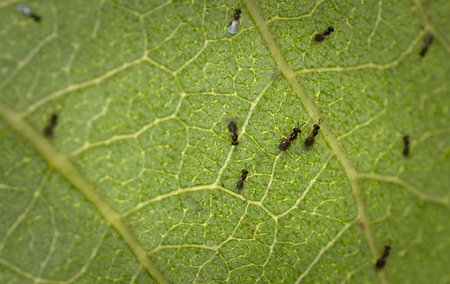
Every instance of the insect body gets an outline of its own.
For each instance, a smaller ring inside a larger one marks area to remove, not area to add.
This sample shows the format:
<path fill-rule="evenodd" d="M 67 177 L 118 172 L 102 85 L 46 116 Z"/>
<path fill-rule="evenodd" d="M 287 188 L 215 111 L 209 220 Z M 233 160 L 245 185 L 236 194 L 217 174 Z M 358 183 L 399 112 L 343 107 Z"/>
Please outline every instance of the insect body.
<path fill-rule="evenodd" d="M 404 146 L 403 150 L 403 154 L 406 158 L 409 155 L 410 151 L 410 144 L 409 137 L 408 135 L 404 135 L 403 138 Z"/>
<path fill-rule="evenodd" d="M 53 136 L 53 132 L 57 124 L 58 116 L 56 114 L 52 114 L 52 115 L 47 126 L 46 127 L 43 132 L 43 134 L 45 137 L 49 137 Z"/>
<path fill-rule="evenodd" d="M 424 43 L 421 50 L 419 54 L 422 57 L 424 57 L 427 52 L 429 48 L 429 47 L 433 41 L 433 36 L 432 34 L 428 34 L 424 41 Z"/>
<path fill-rule="evenodd" d="M 241 176 L 238 182 L 237 181 L 236 190 L 234 190 L 238 193 L 240 193 L 243 188 L 244 184 L 244 180 L 245 181 L 247 177 L 248 171 L 244 169 L 244 170 L 241 171 Z"/>
<path fill-rule="evenodd" d="M 295 127 L 297 128 L 294 128 L 292 133 L 282 141 L 281 142 L 279 145 L 279 149 L 280 151 L 284 151 L 288 149 L 293 141 L 296 139 L 301 132 L 300 128 L 299 127 Z"/>
<path fill-rule="evenodd" d="M 236 10 L 235 8 L 235 12 L 233 20 L 231 21 L 227 30 L 229 34 L 233 35 L 236 34 L 238 28 L 238 24 L 240 17 L 241 11 L 238 7 Z"/>
<path fill-rule="evenodd" d="M 314 38 L 314 39 L 316 42 L 320 42 L 322 41 L 335 30 L 334 29 L 332 26 L 329 26 L 327 29 L 327 30 L 322 33 L 318 33 Z"/>
<path fill-rule="evenodd" d="M 228 122 L 228 128 L 231 134 L 232 140 L 232 145 L 238 145 L 239 142 L 238 141 L 237 127 L 236 123 L 232 120 Z"/>
<path fill-rule="evenodd" d="M 383 254 L 378 259 L 375 265 L 376 269 L 382 269 L 384 266 L 386 262 L 386 258 L 389 256 L 390 250 L 391 249 L 389 245 L 385 245 L 384 248 Z"/>
<path fill-rule="evenodd" d="M 319 120 L 319 123 L 313 125 L 313 129 L 310 135 L 308 136 L 304 142 L 305 147 L 307 148 L 311 147 L 314 143 L 315 141 L 315 137 L 318 135 L 320 127 L 319 125 L 321 122 L 321 120 Z"/>
<path fill-rule="evenodd" d="M 40 22 L 41 18 L 40 16 L 33 12 L 33 10 L 28 6 L 24 4 L 18 4 L 17 7 L 18 10 L 24 15 L 30 18 L 31 18 L 37 22 Z"/>

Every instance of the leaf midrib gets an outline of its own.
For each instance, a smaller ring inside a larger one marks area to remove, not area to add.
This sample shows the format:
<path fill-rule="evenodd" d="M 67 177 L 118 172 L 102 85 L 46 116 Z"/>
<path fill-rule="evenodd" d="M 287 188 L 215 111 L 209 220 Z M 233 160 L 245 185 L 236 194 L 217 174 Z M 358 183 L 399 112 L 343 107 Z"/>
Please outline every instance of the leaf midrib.
<path fill-rule="evenodd" d="M 284 76 L 296 95 L 299 99 L 313 121 L 317 121 L 322 117 L 316 105 L 309 100 L 296 78 L 296 74 L 286 62 L 269 29 L 261 15 L 255 3 L 251 0 L 243 0 L 244 3 L 249 13 L 261 35 L 275 62 L 279 70 Z M 369 219 L 367 215 L 363 198 L 363 194 L 359 185 L 358 179 L 358 175 L 347 155 L 326 123 L 321 123 L 321 130 L 326 141 L 341 165 L 347 177 L 352 190 L 358 213 L 358 217 L 361 222 L 365 224 L 364 234 L 374 261 L 378 256 L 378 252 L 376 242 L 370 226 Z M 378 275 L 381 283 L 387 283 L 384 271 L 379 271 Z"/>

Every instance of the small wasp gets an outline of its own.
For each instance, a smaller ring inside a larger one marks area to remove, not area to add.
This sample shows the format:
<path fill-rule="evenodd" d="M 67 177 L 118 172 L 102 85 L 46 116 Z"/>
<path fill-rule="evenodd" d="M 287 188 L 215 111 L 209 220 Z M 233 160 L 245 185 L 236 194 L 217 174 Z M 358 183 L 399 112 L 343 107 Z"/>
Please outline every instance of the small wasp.
<path fill-rule="evenodd" d="M 235 146 L 239 144 L 238 140 L 238 136 L 237 129 L 238 129 L 236 124 L 235 121 L 231 120 L 230 120 L 228 124 L 228 128 L 231 134 L 232 140 L 232 145 L 236 145 Z"/>
<path fill-rule="evenodd" d="M 330 26 L 322 33 L 318 33 L 314 38 L 314 39 L 316 42 L 320 42 L 322 41 L 329 35 L 333 32 L 334 32 L 334 28 L 331 26 Z"/>
<path fill-rule="evenodd" d="M 40 22 L 41 18 L 40 16 L 33 12 L 33 10 L 28 6 L 24 4 L 21 3 L 16 5 L 17 8 L 23 15 L 28 17 L 31 18 L 37 22 Z"/>
<path fill-rule="evenodd" d="M 235 12 L 233 20 L 231 21 L 227 30 L 229 34 L 233 35 L 236 34 L 238 28 L 238 24 L 240 17 L 241 11 L 238 7 L 236 10 L 235 8 Z"/>
<path fill-rule="evenodd" d="M 384 248 L 383 254 L 378 259 L 375 265 L 376 270 L 377 269 L 381 269 L 385 266 L 386 260 L 389 255 L 391 247 L 389 245 L 385 245 Z"/>
<path fill-rule="evenodd" d="M 410 149 L 410 142 L 409 137 L 408 135 L 404 135 L 403 138 L 404 147 L 403 150 L 403 156 L 407 157 L 408 155 L 409 157 Z"/>
<path fill-rule="evenodd" d="M 289 148 L 291 144 L 298 136 L 301 132 L 300 126 L 293 128 L 293 130 L 291 134 L 290 134 L 284 139 L 280 142 L 279 146 L 279 150 L 281 151 L 285 151 Z"/>
<path fill-rule="evenodd" d="M 238 182 L 237 183 L 235 192 L 240 193 L 242 190 L 244 185 L 244 181 L 245 181 L 249 172 L 245 169 L 241 171 L 241 176 Z"/>
<path fill-rule="evenodd" d="M 424 57 L 433 41 L 433 36 L 432 34 L 428 34 L 425 39 L 421 50 L 419 54 L 422 57 Z"/>
<path fill-rule="evenodd" d="M 46 127 L 43 132 L 43 134 L 45 137 L 49 137 L 53 136 L 53 132 L 57 124 L 58 117 L 57 114 L 52 114 L 52 115 L 47 126 Z"/>
<path fill-rule="evenodd" d="M 311 133 L 306 139 L 304 142 L 305 147 L 308 148 L 309 148 L 313 145 L 315 141 L 315 137 L 318 135 L 320 127 L 319 124 L 323 121 L 320 118 L 318 124 L 314 124 L 313 127 L 313 129 Z"/>

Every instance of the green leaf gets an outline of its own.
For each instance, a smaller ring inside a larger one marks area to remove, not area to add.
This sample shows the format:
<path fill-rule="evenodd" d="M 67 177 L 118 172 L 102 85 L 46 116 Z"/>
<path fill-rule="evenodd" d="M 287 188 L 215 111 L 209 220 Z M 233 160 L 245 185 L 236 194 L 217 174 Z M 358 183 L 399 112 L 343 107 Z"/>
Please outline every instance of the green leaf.
<path fill-rule="evenodd" d="M 0 283 L 110 282 L 133 283 L 169 282 L 252 283 L 336 282 L 447 283 L 450 279 L 448 275 L 450 194 L 449 83 L 449 1 L 278 1 L 136 1 L 115 0 L 87 1 L 30 1 L 26 3 L 43 19 L 38 23 L 18 12 L 15 0 L 1 0 L 0 13 Z M 299 124 L 303 131 L 286 152 L 279 152 L 278 144 Z M 242 11 L 238 32 L 231 36 L 226 30 L 238 6 Z M 232 146 L 227 124 L 231 118 L 238 124 L 239 146 Z M 313 146 L 308 150 L 302 145 L 319 119 L 323 119 Z M 377 271 L 374 266 L 385 245 L 392 247 L 384 268 Z M 42 135 L 53 113 L 59 116 L 52 138 Z M 425 57 L 418 56 L 426 36 L 431 33 L 435 37 Z M 240 195 L 234 191 L 243 169 L 250 171 Z M 336 30 L 317 44 L 313 37 L 331 26 Z M 410 136 L 410 157 L 402 156 L 404 135 Z"/>

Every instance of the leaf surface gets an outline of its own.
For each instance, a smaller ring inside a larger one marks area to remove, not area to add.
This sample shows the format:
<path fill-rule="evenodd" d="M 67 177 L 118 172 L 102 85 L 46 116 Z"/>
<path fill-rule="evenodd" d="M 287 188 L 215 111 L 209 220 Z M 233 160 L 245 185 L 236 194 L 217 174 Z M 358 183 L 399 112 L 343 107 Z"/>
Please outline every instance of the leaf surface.
<path fill-rule="evenodd" d="M 185 283 L 259 282 L 270 283 L 319 282 L 448 283 L 450 184 L 449 94 L 450 62 L 449 25 L 450 1 L 306 1 L 245 1 L 241 3 L 214 1 L 30 1 L 26 3 L 43 18 L 39 24 L 19 13 L 14 0 L 0 2 L 0 283 L 56 282 Z M 279 153 L 278 144 L 299 124 L 303 131 L 287 151 Z M 226 32 L 238 4 L 243 12 L 235 36 Z M 313 146 L 308 149 L 302 145 L 319 119 L 323 120 Z M 377 271 L 374 266 L 386 244 L 392 247 L 384 269 Z M 59 115 L 53 137 L 45 138 L 42 133 L 53 113 Z M 239 145 L 233 147 L 227 125 L 231 118 L 238 124 Z M 426 36 L 431 33 L 435 37 L 425 57 L 418 56 Z M 234 192 L 243 168 L 249 172 L 241 194 Z M 314 37 L 332 25 L 335 30 L 320 43 L 314 42 Z M 404 135 L 410 136 L 410 157 L 402 156 Z"/>

